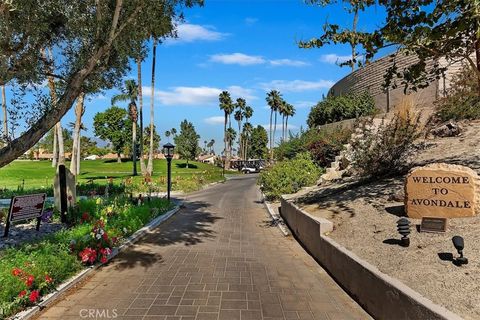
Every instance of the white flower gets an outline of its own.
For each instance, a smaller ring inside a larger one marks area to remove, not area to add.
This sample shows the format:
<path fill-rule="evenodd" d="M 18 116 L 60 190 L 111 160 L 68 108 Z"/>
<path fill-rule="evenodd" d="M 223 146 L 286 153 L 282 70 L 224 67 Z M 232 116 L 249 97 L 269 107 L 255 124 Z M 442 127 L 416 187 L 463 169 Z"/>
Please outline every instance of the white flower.
<path fill-rule="evenodd" d="M 101 235 L 100 234 L 96 234 L 96 239 L 100 239 L 101 237 Z"/>

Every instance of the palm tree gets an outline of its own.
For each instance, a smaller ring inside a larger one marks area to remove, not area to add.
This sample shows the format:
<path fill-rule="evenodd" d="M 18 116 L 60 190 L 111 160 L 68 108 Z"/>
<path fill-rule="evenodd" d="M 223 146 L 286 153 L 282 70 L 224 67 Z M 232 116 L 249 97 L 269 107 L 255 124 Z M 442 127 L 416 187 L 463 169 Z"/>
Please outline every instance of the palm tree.
<path fill-rule="evenodd" d="M 213 153 L 214 153 L 214 147 L 215 141 L 216 140 L 212 139 L 209 144 L 210 144 L 210 152 Z"/>
<path fill-rule="evenodd" d="M 137 176 L 136 156 L 137 144 L 137 123 L 138 117 L 137 110 L 136 101 L 138 97 L 138 87 L 135 80 L 126 80 L 120 94 L 113 96 L 111 100 L 112 105 L 119 101 L 130 101 L 128 106 L 129 114 L 130 118 L 132 122 L 132 149 L 133 157 L 132 155 L 133 165 L 133 176 Z"/>
<path fill-rule="evenodd" d="M 245 119 L 245 123 L 248 123 L 250 118 L 251 118 L 253 114 L 253 110 L 250 106 L 246 106 L 243 112 L 243 115 Z M 244 159 L 246 160 L 248 156 L 247 155 L 247 147 L 246 142 L 243 147 L 244 151 L 243 153 L 244 155 Z M 248 136 L 247 137 L 248 139 Z"/>
<path fill-rule="evenodd" d="M 244 143 L 244 150 L 243 152 L 244 156 L 244 160 L 247 160 L 248 158 L 248 144 L 251 133 L 253 129 L 253 127 L 250 122 L 245 122 L 243 128 L 243 133 L 245 142 Z"/>
<path fill-rule="evenodd" d="M 273 160 L 273 151 L 275 136 L 276 119 L 277 115 L 277 111 L 281 105 L 282 103 L 282 97 L 280 92 L 276 90 L 271 90 L 267 95 L 266 100 L 271 110 L 270 119 L 270 160 Z M 275 125 L 272 131 L 272 117 L 274 112 L 275 114 Z"/>
<path fill-rule="evenodd" d="M 166 132 L 165 130 L 165 136 L 167 137 L 168 141 L 170 141 L 169 136 L 170 138 L 171 133 L 168 129 Z"/>
<path fill-rule="evenodd" d="M 204 140 L 204 152 L 207 153 L 206 149 L 207 151 L 207 142 L 208 141 Z"/>
<path fill-rule="evenodd" d="M 139 110 L 139 127 L 140 137 L 139 141 L 143 141 L 143 100 L 142 83 L 141 79 L 142 75 L 141 71 L 142 57 L 139 56 L 137 59 L 137 76 L 138 88 Z M 144 160 L 144 150 L 143 143 L 140 143 L 139 148 L 141 149 L 139 150 L 140 156 L 140 163 L 142 175 L 146 175 L 146 168 Z"/>
<path fill-rule="evenodd" d="M 175 137 L 177 132 L 178 131 L 174 128 L 173 128 L 170 130 L 172 137 Z"/>
<path fill-rule="evenodd" d="M 295 115 L 296 111 L 293 105 L 286 103 L 286 111 L 285 128 L 285 138 L 289 137 L 288 136 L 288 119 L 289 117 L 293 117 Z"/>
<path fill-rule="evenodd" d="M 241 127 L 243 119 L 243 114 L 242 110 L 239 109 L 235 111 L 234 115 L 234 119 L 237 121 L 238 125 L 238 132 L 241 132 Z M 241 149 L 241 135 L 239 135 L 238 143 L 239 149 L 240 151 Z"/>
<path fill-rule="evenodd" d="M 281 141 L 284 141 L 285 137 L 285 121 L 286 103 L 287 105 L 286 101 L 283 101 L 282 99 L 282 103 L 278 109 L 278 113 L 282 116 L 282 136 Z"/>
<path fill-rule="evenodd" d="M 153 39 L 152 58 L 152 78 L 151 83 L 152 83 L 151 87 L 150 118 L 150 137 L 149 154 L 147 168 L 147 173 L 151 176 L 153 173 L 153 155 L 154 149 L 153 151 L 154 145 L 154 102 L 155 80 L 155 69 L 156 57 L 157 39 L 154 35 Z"/>
<path fill-rule="evenodd" d="M 231 153 L 233 142 L 235 139 L 237 134 L 235 130 L 232 128 L 230 127 L 227 129 L 226 136 L 229 149 L 228 149 Z"/>
<path fill-rule="evenodd" d="M 219 98 L 219 105 L 220 109 L 224 111 L 225 120 L 224 123 L 224 142 L 225 146 L 224 150 L 226 158 L 226 168 L 228 169 L 230 165 L 230 155 L 228 151 L 229 150 L 229 146 L 227 136 L 227 120 L 229 123 L 230 114 L 233 112 L 234 108 L 230 94 L 228 91 L 224 91 L 220 93 Z M 228 127 L 231 128 L 231 126 Z"/>

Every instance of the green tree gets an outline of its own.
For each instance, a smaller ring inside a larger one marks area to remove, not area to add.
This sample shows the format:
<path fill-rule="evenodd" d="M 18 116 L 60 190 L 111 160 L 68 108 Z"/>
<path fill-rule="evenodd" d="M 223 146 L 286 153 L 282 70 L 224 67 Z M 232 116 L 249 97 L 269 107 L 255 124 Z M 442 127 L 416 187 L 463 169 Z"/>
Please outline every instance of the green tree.
<path fill-rule="evenodd" d="M 112 105 L 120 101 L 129 101 L 128 107 L 130 120 L 132 124 L 132 135 L 131 139 L 132 143 L 132 152 L 133 172 L 133 176 L 138 176 L 136 163 L 137 157 L 137 124 L 138 112 L 137 108 L 136 101 L 138 97 L 138 87 L 134 80 L 126 80 L 122 89 L 121 88 L 122 93 L 117 95 L 113 96 L 111 100 Z"/>
<path fill-rule="evenodd" d="M 288 121 L 289 117 L 293 117 L 295 115 L 296 111 L 293 105 L 287 103 L 286 102 L 284 111 L 285 119 L 285 123 L 284 136 L 283 140 L 287 140 L 288 138 Z"/>
<path fill-rule="evenodd" d="M 250 136 L 249 143 L 249 147 L 247 151 L 248 158 L 259 159 L 266 159 L 268 153 L 267 144 L 269 140 L 266 129 L 262 126 L 258 125 L 257 127 L 253 128 Z"/>
<path fill-rule="evenodd" d="M 12 140 L 0 150 L 0 166 L 3 166 L 20 156 L 37 143 L 71 108 L 75 100 L 82 91 L 90 94 L 93 87 L 97 92 L 112 88 L 129 72 L 131 59 L 136 59 L 141 49 L 150 39 L 152 33 L 159 38 L 175 35 L 175 27 L 184 8 L 203 4 L 203 0 L 177 0 L 167 1 L 153 0 L 131 1 L 74 1 L 68 2 L 56 0 L 17 0 L 15 1 L 2 1 L 0 5 L 0 83 L 5 84 L 9 83 L 22 85 L 41 84 L 49 76 L 53 76 L 61 82 L 58 88 L 58 99 L 54 109 L 49 99 L 42 95 L 33 99 L 26 98 L 10 108 L 15 109 L 26 103 L 40 112 L 31 114 L 32 121 L 26 121 L 25 131 L 17 138 Z M 45 66 L 51 62 L 42 58 L 41 48 L 55 48 L 55 60 L 59 65 L 50 73 Z"/>
<path fill-rule="evenodd" d="M 233 103 L 229 91 L 222 91 L 219 96 L 219 104 L 220 110 L 224 111 L 224 153 L 226 158 L 225 167 L 227 170 L 230 166 L 230 160 L 231 154 L 229 148 L 229 143 L 227 137 L 227 123 L 229 123 L 229 128 L 231 128 L 230 117 L 231 113 L 235 110 L 235 106 Z"/>
<path fill-rule="evenodd" d="M 406 91 L 409 87 L 413 90 L 425 87 L 432 81 L 443 75 L 446 69 L 446 64 L 439 63 L 443 57 L 448 63 L 461 60 L 465 60 L 470 66 L 477 79 L 478 85 L 477 91 L 480 96 L 480 1 L 452 0 L 438 1 L 432 0 L 386 1 L 359 0 L 349 0 L 350 5 L 361 10 L 374 6 L 376 11 L 380 7 L 385 10 L 386 16 L 383 23 L 370 32 L 360 32 L 355 29 L 341 28 L 335 24 L 325 24 L 323 33 L 320 37 L 298 43 L 302 48 L 322 47 L 329 44 L 348 44 L 352 42 L 358 43 L 363 50 L 362 55 L 368 63 L 381 49 L 393 46 L 398 48 L 401 53 L 418 56 L 418 61 L 406 68 L 401 69 L 394 63 L 387 71 L 384 85 L 388 87 L 397 85 L 395 80 L 397 76 Z M 322 0 L 308 0 L 312 4 L 328 5 L 338 1 Z"/>
<path fill-rule="evenodd" d="M 154 138 L 153 143 L 153 147 L 154 153 L 158 152 L 160 145 L 161 138 L 156 129 L 156 128 L 155 124 L 153 127 L 154 131 L 153 136 Z M 145 149 L 150 147 L 150 136 L 151 138 L 150 131 L 150 126 L 148 126 L 144 128 L 143 140 L 143 144 Z"/>
<path fill-rule="evenodd" d="M 200 137 L 197 133 L 192 123 L 185 120 L 180 123 L 180 131 L 179 135 L 174 137 L 174 141 L 176 145 L 176 149 L 181 159 L 187 160 L 186 167 L 188 168 L 190 160 L 194 160 L 200 152 L 199 141 Z"/>
<path fill-rule="evenodd" d="M 121 162 L 121 153 L 127 144 L 127 142 L 131 136 L 131 124 L 126 110 L 115 106 L 112 106 L 105 111 L 97 113 L 94 118 L 94 131 L 96 136 L 102 139 L 110 142 L 112 148 L 117 155 L 117 162 Z"/>

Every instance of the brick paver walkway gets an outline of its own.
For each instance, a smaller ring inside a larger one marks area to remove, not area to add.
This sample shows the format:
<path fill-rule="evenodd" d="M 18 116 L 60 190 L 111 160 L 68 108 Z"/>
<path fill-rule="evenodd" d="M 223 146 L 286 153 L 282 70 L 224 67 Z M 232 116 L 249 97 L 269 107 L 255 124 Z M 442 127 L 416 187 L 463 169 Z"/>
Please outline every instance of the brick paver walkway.
<path fill-rule="evenodd" d="M 185 200 L 185 207 L 172 218 L 100 270 L 80 288 L 64 297 L 57 303 L 40 314 L 39 319 L 104 319 L 108 318 L 125 319 L 231 320 L 282 319 L 369 319 L 369 317 L 328 275 L 301 247 L 294 239 L 283 237 L 277 228 L 269 226 L 264 206 L 259 201 L 260 195 L 255 186 L 255 176 L 245 176 L 188 196 Z"/>

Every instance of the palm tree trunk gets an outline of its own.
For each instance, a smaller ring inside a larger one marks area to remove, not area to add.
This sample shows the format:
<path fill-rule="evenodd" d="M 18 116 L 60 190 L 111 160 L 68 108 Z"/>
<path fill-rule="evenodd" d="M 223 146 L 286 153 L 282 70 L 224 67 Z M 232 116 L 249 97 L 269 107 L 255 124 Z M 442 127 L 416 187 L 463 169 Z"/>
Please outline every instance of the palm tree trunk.
<path fill-rule="evenodd" d="M 273 109 L 271 109 L 270 120 L 270 125 L 269 138 L 270 154 L 270 160 L 274 160 L 273 159 L 272 136 L 273 131 L 272 130 L 272 123 Z"/>
<path fill-rule="evenodd" d="M 229 162 L 228 164 L 226 160 L 227 158 L 228 151 L 227 134 L 227 121 L 228 121 L 227 117 L 227 113 L 225 113 L 224 130 L 224 165 L 225 169 L 228 169 L 229 167 Z"/>
<path fill-rule="evenodd" d="M 137 176 L 138 175 L 137 170 L 137 153 L 136 143 L 137 137 L 137 123 L 135 118 L 135 121 L 132 122 L 132 156 L 133 168 L 133 172 L 132 174 L 133 176 Z"/>
<path fill-rule="evenodd" d="M 75 160 L 72 159 L 72 161 L 76 161 L 77 163 L 76 168 L 77 170 L 76 175 L 78 175 L 80 174 L 80 170 L 81 152 L 81 129 L 78 134 L 77 145 L 77 156 Z"/>
<path fill-rule="evenodd" d="M 53 130 L 52 128 L 53 134 L 53 143 L 52 162 L 52 167 L 54 167 L 54 169 L 57 165 L 58 159 L 58 153 L 57 146 L 58 142 L 57 131 L 57 126 L 54 126 Z"/>
<path fill-rule="evenodd" d="M 286 116 L 285 125 L 285 140 L 289 139 L 288 138 L 288 115 Z"/>
<path fill-rule="evenodd" d="M 117 154 L 117 163 L 121 163 L 121 155 L 118 151 Z"/>
<path fill-rule="evenodd" d="M 152 80 L 151 82 L 152 84 L 150 116 L 150 136 L 149 155 L 147 169 L 148 174 L 151 176 L 153 173 L 153 147 L 154 143 L 153 139 L 154 133 L 154 102 L 155 80 L 155 72 L 156 54 L 157 40 L 153 38 L 153 47 L 152 51 L 153 56 L 152 59 Z"/>
<path fill-rule="evenodd" d="M 78 148 L 78 142 L 80 138 L 81 122 L 83 112 L 84 94 L 83 92 L 77 97 L 77 102 L 75 108 L 75 118 L 76 116 L 73 135 L 73 140 L 71 156 L 70 170 L 73 175 L 78 175 L 79 171 L 77 158 L 80 151 Z"/>
<path fill-rule="evenodd" d="M 141 73 L 141 60 L 139 57 L 137 60 L 137 76 L 138 88 L 139 110 L 139 142 L 140 164 L 142 175 L 145 175 L 147 170 L 146 171 L 146 166 L 144 161 L 143 134 L 143 99 Z"/>
<path fill-rule="evenodd" d="M 6 141 L 8 137 L 8 123 L 7 108 L 6 95 L 5 86 L 4 83 L 1 87 L 2 95 L 2 100 L 3 120 L 3 137 Z"/>
<path fill-rule="evenodd" d="M 272 150 L 271 148 L 272 159 L 273 161 L 274 154 L 274 150 L 273 152 L 275 141 L 276 128 L 277 120 L 277 111 L 275 111 L 274 122 L 272 138 Z"/>

